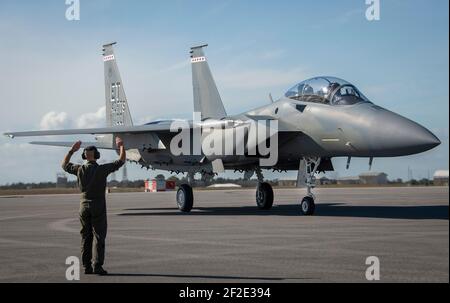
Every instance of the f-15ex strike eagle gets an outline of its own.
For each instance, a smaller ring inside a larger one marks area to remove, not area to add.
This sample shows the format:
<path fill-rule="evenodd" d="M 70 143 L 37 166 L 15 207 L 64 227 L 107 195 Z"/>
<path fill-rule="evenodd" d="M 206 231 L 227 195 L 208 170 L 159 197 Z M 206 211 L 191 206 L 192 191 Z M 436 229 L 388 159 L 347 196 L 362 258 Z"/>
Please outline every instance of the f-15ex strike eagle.
<path fill-rule="evenodd" d="M 238 115 L 227 115 L 204 54 L 205 45 L 192 47 L 190 53 L 192 68 L 194 115 L 193 120 L 159 120 L 137 126 L 133 124 L 113 48 L 114 43 L 103 45 L 107 127 L 103 128 L 10 132 L 4 134 L 10 137 L 87 134 L 95 135 L 95 142 L 84 142 L 83 146 L 94 145 L 101 149 L 115 149 L 114 142 L 116 136 L 121 136 L 127 148 L 127 160 L 138 163 L 147 168 L 167 170 L 178 173 L 188 173 L 188 180 L 192 181 L 194 174 L 201 173 L 202 178 L 210 178 L 221 171 L 232 170 L 243 172 L 246 179 L 256 174 L 258 181 L 255 200 L 259 209 L 268 209 L 272 207 L 274 195 L 270 184 L 264 181 L 262 169 L 271 169 L 279 171 L 298 170 L 297 186 L 307 188 L 307 195 L 301 200 L 300 209 L 304 215 L 314 214 L 315 198 L 311 190 L 315 184 L 315 173 L 333 171 L 331 158 L 336 157 L 347 157 L 347 168 L 352 157 L 368 157 L 370 166 L 374 157 L 391 157 L 409 155 L 426 151 L 440 144 L 439 139 L 421 125 L 372 103 L 352 84 L 339 78 L 324 76 L 312 78 L 296 84 L 279 100 Z M 179 210 L 187 212 L 193 208 L 193 194 L 191 184 L 182 184 L 177 191 L 176 199 Z M 31 144 L 58 146 L 71 146 L 73 142 L 46 142 L 38 141 Z"/>

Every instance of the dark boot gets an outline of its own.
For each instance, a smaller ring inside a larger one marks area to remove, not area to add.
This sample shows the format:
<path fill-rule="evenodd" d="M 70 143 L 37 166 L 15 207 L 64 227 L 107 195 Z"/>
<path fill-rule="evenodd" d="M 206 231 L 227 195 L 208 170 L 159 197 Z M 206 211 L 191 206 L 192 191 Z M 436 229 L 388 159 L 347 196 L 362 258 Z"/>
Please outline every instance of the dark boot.
<path fill-rule="evenodd" d="M 93 271 L 94 274 L 104 276 L 102 275 L 107 275 L 108 273 L 107 271 L 102 268 L 102 266 L 96 266 Z"/>
<path fill-rule="evenodd" d="M 87 266 L 89 267 L 85 267 L 84 270 L 84 274 L 89 275 L 89 274 L 93 274 L 94 271 L 93 270 L 92 266 Z"/>

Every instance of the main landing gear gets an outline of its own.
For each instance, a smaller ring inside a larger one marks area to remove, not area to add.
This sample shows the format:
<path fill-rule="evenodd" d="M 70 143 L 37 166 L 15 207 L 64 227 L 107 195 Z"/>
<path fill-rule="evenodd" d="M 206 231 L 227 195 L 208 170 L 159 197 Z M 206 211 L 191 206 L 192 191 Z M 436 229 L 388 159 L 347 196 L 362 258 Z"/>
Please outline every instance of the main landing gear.
<path fill-rule="evenodd" d="M 272 187 L 269 183 L 265 182 L 260 168 L 259 168 L 255 170 L 257 176 L 258 182 L 257 188 L 256 191 L 256 203 L 258 208 L 264 210 L 272 209 L 271 208 L 273 204 L 274 196 L 274 195 Z"/>
<path fill-rule="evenodd" d="M 267 210 L 271 208 L 273 204 L 274 194 L 272 188 L 270 184 L 266 182 L 261 182 L 260 184 L 259 182 L 256 191 L 256 203 L 258 208 L 260 209 Z"/>
<path fill-rule="evenodd" d="M 176 194 L 176 201 L 179 209 L 183 212 L 190 212 L 193 206 L 193 204 L 194 200 L 192 187 L 188 184 L 183 184 L 179 186 L 179 187 Z"/>
<path fill-rule="evenodd" d="M 315 174 L 321 162 L 321 158 L 314 158 L 306 157 L 300 161 L 300 162 L 297 180 L 297 187 L 307 187 L 307 195 L 303 197 L 300 203 L 300 210 L 303 215 L 313 215 L 315 211 L 315 197 L 311 190 L 315 187 Z M 265 182 L 260 168 L 258 168 L 253 171 L 257 174 L 258 184 L 256 190 L 256 203 L 258 208 L 264 210 L 271 209 L 273 205 L 274 195 L 272 187 L 269 183 Z M 190 212 L 193 206 L 194 200 L 192 186 L 188 184 L 183 184 L 179 186 L 176 196 L 176 201 L 179 209 L 183 212 Z M 249 172 L 248 179 L 254 172 Z"/>
<path fill-rule="evenodd" d="M 176 195 L 176 199 L 177 205 L 180 211 L 185 212 L 189 212 L 192 210 L 194 202 L 193 187 L 196 183 L 195 177 L 195 173 L 189 172 L 187 176 L 187 183 L 181 184 L 178 189 Z M 205 182 L 211 181 L 214 176 L 214 173 L 208 173 L 202 172 L 202 181 Z"/>

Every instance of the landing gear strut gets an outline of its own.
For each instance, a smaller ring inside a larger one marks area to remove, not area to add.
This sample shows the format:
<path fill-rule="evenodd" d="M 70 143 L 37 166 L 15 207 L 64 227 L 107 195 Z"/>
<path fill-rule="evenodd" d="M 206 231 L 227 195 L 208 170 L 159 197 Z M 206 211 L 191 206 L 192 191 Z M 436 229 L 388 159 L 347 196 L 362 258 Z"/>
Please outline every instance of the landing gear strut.
<path fill-rule="evenodd" d="M 302 199 L 300 204 L 303 215 L 313 215 L 315 210 L 315 197 L 313 193 L 312 194 L 312 189 L 316 186 L 315 181 L 315 174 L 320 164 L 321 158 L 311 158 L 307 157 L 300 161 L 299 174 L 298 182 L 300 182 L 300 185 L 305 185 L 307 189 L 307 195 Z M 302 174 L 303 178 L 300 177 Z"/>

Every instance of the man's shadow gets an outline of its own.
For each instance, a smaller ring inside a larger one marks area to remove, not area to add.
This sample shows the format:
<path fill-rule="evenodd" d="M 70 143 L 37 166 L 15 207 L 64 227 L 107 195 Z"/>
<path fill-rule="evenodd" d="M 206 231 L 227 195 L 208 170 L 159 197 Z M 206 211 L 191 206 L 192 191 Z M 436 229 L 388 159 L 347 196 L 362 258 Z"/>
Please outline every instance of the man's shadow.
<path fill-rule="evenodd" d="M 251 277 L 247 276 L 233 276 L 211 275 L 193 275 L 171 274 L 160 274 L 130 273 L 108 273 L 107 277 L 108 276 L 117 277 L 157 277 L 180 278 L 193 278 L 214 279 L 235 280 L 239 280 L 272 281 L 280 281 L 293 279 L 297 280 L 301 280 L 318 279 L 312 277 L 292 278 L 270 277 L 259 277 L 255 276 Z"/>
<path fill-rule="evenodd" d="M 362 206 L 348 205 L 344 203 L 317 203 L 314 217 L 346 217 L 369 218 L 423 220 L 429 219 L 444 220 L 449 220 L 449 205 L 407 206 Z M 215 216 L 301 216 L 300 207 L 296 204 L 283 204 L 281 205 L 274 205 L 272 209 L 268 210 L 261 210 L 254 206 L 207 207 L 196 207 L 189 213 L 184 213 L 175 208 L 138 208 L 124 209 L 124 211 L 133 211 L 117 214 L 120 216 Z"/>

